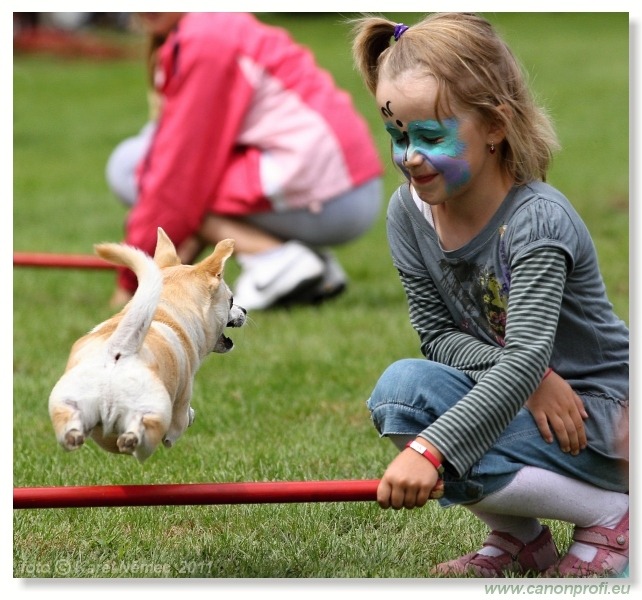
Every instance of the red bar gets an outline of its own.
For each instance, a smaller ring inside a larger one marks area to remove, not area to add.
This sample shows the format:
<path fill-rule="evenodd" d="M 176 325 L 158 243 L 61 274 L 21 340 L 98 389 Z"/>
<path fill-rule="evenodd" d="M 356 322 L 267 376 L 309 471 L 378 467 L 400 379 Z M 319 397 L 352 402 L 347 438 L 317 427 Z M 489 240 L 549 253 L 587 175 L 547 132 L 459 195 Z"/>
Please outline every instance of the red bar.
<path fill-rule="evenodd" d="M 184 505 L 320 502 L 375 501 L 379 480 L 342 480 L 334 481 L 211 483 L 175 484 L 86 486 L 66 487 L 13 488 L 13 509 L 38 508 L 71 508 L 94 507 Z"/>
<path fill-rule="evenodd" d="M 116 266 L 98 257 L 89 255 L 60 254 L 38 253 L 13 252 L 13 266 L 20 266 L 42 267 L 57 268 L 76 268 L 99 269 L 114 269 Z"/>

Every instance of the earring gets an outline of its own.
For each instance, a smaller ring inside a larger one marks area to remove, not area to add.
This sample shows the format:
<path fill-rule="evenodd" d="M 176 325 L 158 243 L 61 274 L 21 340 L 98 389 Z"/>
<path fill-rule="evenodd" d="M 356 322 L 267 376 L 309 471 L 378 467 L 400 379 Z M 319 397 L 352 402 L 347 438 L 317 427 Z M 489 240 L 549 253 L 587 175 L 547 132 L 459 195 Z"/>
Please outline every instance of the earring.
<path fill-rule="evenodd" d="M 491 141 L 489 150 L 490 154 L 494 154 L 496 151 L 496 149 L 493 141 L 492 143 Z"/>

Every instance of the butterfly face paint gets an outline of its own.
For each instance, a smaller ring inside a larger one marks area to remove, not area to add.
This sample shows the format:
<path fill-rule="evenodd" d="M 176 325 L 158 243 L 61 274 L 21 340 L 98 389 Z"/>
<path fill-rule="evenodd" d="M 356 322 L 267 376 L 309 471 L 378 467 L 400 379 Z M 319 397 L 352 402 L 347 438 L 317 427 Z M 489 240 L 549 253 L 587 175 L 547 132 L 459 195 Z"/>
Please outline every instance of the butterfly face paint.
<path fill-rule="evenodd" d="M 385 126 L 392 140 L 393 154 L 393 160 L 402 170 L 409 179 L 409 174 L 403 163 L 415 153 L 420 154 L 433 168 L 437 172 L 444 177 L 447 192 L 452 193 L 469 181 L 471 175 L 469 162 L 463 158 L 466 146 L 459 136 L 459 121 L 453 117 L 445 119 L 441 122 L 435 120 L 415 121 L 408 122 L 407 131 L 403 130 L 404 124 L 398 120 L 393 123 L 388 121 Z"/>

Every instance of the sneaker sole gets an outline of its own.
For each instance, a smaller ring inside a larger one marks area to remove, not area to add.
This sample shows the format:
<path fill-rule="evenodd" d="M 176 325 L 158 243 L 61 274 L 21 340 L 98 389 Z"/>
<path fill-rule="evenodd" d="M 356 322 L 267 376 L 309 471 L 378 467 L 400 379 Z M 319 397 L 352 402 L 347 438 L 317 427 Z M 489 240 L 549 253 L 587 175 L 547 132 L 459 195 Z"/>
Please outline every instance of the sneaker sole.
<path fill-rule="evenodd" d="M 343 283 L 330 288 L 324 288 L 318 285 L 320 282 L 318 281 L 309 285 L 301 286 L 286 296 L 280 299 L 276 304 L 279 306 L 289 307 L 298 304 L 304 304 L 319 305 L 326 301 L 336 297 L 343 293 L 347 289 L 347 284 Z"/>

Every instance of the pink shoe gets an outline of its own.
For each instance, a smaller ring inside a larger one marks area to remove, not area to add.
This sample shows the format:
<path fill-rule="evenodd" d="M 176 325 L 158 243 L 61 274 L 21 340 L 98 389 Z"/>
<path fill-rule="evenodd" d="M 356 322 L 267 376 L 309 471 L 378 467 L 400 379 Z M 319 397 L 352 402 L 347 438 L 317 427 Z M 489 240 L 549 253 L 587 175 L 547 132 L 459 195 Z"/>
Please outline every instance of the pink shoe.
<path fill-rule="evenodd" d="M 629 562 L 629 511 L 614 529 L 610 529 L 603 527 L 580 528 L 576 526 L 572 540 L 598 547 L 597 554 L 591 562 L 583 561 L 569 552 L 554 566 L 545 573 L 547 577 L 615 577 L 621 575 L 627 567 Z"/>
<path fill-rule="evenodd" d="M 498 556 L 487 556 L 474 552 L 468 554 L 447 562 L 441 563 L 432 570 L 432 575 L 463 576 L 471 576 L 487 578 L 504 577 L 506 573 L 525 575 L 528 571 L 532 574 L 543 572 L 556 563 L 559 557 L 554 541 L 548 527 L 544 524 L 542 531 L 532 542 L 525 544 L 507 533 L 492 531 L 482 546 L 493 546 L 505 552 Z"/>

